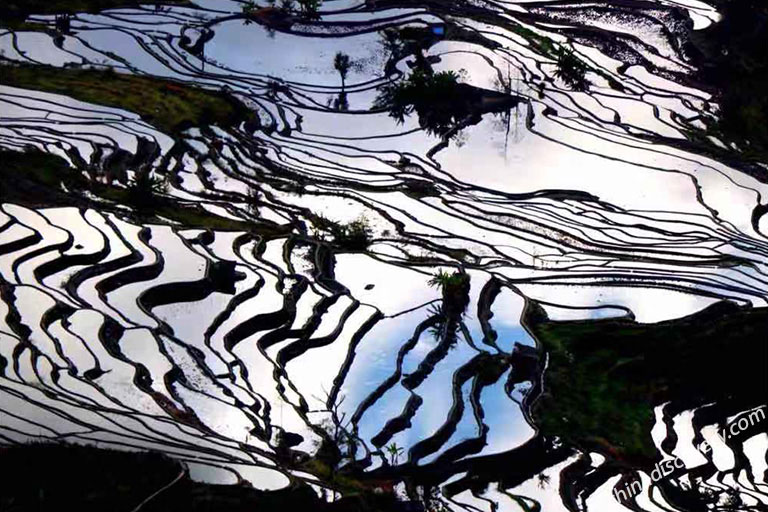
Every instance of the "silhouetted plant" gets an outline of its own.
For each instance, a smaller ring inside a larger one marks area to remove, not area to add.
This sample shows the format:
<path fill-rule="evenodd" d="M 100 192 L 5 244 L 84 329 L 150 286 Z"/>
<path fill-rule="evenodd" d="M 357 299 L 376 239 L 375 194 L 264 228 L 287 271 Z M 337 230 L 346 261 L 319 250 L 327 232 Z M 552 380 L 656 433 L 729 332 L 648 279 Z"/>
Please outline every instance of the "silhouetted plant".
<path fill-rule="evenodd" d="M 557 63 L 557 67 L 554 73 L 556 77 L 560 79 L 573 89 L 579 91 L 585 91 L 589 89 L 590 83 L 586 78 L 586 74 L 589 68 L 586 63 L 580 59 L 570 50 L 559 48 L 556 53 L 558 58 Z"/>
<path fill-rule="evenodd" d="M 347 419 L 346 413 L 339 411 L 346 397 L 340 394 L 324 412 L 329 413 L 329 417 L 325 418 L 317 425 L 322 432 L 326 434 L 322 440 L 313 443 L 317 449 L 316 457 L 323 459 L 330 464 L 330 470 L 334 474 L 336 464 L 345 458 L 354 459 L 358 449 L 359 439 L 355 434 L 354 429 L 351 425 L 351 420 Z M 312 396 L 323 404 L 329 404 L 330 394 L 324 390 L 324 397 Z"/>
<path fill-rule="evenodd" d="M 349 55 L 342 52 L 337 52 L 334 58 L 334 69 L 339 72 L 341 78 L 342 84 L 342 90 L 344 90 L 346 77 L 351 66 L 351 61 Z"/>
<path fill-rule="evenodd" d="M 495 131 L 504 132 L 504 144 L 500 154 L 506 157 L 510 139 L 516 142 L 520 140 L 525 130 L 520 105 L 516 105 L 515 107 L 504 111 L 493 113 L 494 117 L 492 124 Z M 507 65 L 506 75 L 499 74 L 494 81 L 494 90 L 506 95 L 522 97 L 521 92 L 523 81 L 520 77 L 518 70 L 515 70 L 515 76 L 513 77 L 511 65 Z"/>
<path fill-rule="evenodd" d="M 330 235 L 333 244 L 344 250 L 359 251 L 365 250 L 370 245 L 372 238 L 372 231 L 366 218 L 362 216 L 357 219 L 345 224 L 340 223 L 329 219 L 321 215 L 316 215 L 312 220 L 314 227 L 314 237 L 324 239 L 326 233 Z"/>
<path fill-rule="evenodd" d="M 352 65 L 349 55 L 342 52 L 336 52 L 334 59 L 334 69 L 339 72 L 342 84 L 342 90 L 332 104 L 336 110 L 346 111 L 349 107 L 348 98 L 345 89 L 345 82 L 348 72 Z"/>
<path fill-rule="evenodd" d="M 429 332 L 434 339 L 439 342 L 445 338 L 449 341 L 448 346 L 451 349 L 456 347 L 458 343 L 458 336 L 461 326 L 457 318 L 448 318 L 443 309 L 442 305 L 437 306 L 431 305 L 428 310 L 430 315 L 436 317 L 435 323 L 429 328 Z"/>
<path fill-rule="evenodd" d="M 440 289 L 442 293 L 443 304 L 441 310 L 442 314 L 447 318 L 456 318 L 462 315 L 469 303 L 470 275 L 462 271 L 451 273 L 440 271 L 428 281 L 429 285 Z"/>
<path fill-rule="evenodd" d="M 134 174 L 133 178 L 128 187 L 128 200 L 132 205 L 138 209 L 149 209 L 157 203 L 157 196 L 164 193 L 167 189 L 167 184 L 163 178 L 151 176 L 150 171 L 142 171 Z"/>
<path fill-rule="evenodd" d="M 364 250 L 370 245 L 371 241 L 372 232 L 366 217 L 361 217 L 349 223 L 339 226 L 333 233 L 335 243 L 343 248 L 351 250 Z"/>
<path fill-rule="evenodd" d="M 342 111 L 347 111 L 349 108 L 348 98 L 347 93 L 342 91 L 334 100 L 333 103 L 334 109 Z"/>
<path fill-rule="evenodd" d="M 431 278 L 428 282 L 430 286 L 442 289 L 453 286 L 460 286 L 464 281 L 468 280 L 468 275 L 459 272 L 451 273 L 445 272 L 441 270 Z"/>
<path fill-rule="evenodd" d="M 459 80 L 459 75 L 453 71 L 442 71 L 434 74 L 417 68 L 406 80 L 382 86 L 373 107 L 388 109 L 390 117 L 402 124 L 406 117 L 415 112 L 418 116 L 420 126 L 429 133 L 441 136 L 446 135 L 471 113 Z"/>
<path fill-rule="evenodd" d="M 399 457 L 403 454 L 404 450 L 403 448 L 399 446 L 394 442 L 389 445 L 385 447 L 389 455 L 390 459 L 390 464 L 395 465 L 398 463 Z"/>

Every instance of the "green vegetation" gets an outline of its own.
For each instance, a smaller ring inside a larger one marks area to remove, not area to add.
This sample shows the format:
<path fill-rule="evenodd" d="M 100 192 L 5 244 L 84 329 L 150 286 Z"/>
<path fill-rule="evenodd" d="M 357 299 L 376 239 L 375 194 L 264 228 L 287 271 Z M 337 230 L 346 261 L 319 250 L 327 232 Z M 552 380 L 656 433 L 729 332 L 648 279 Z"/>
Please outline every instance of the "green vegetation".
<path fill-rule="evenodd" d="M 142 119 L 163 131 L 172 134 L 189 127 L 216 124 L 224 127 L 233 125 L 242 120 L 241 112 L 245 110 L 239 103 L 223 94 L 157 78 L 131 75 L 102 70 L 64 69 L 47 66 L 24 66 L 2 66 L 0 74 L 0 84 L 16 87 L 66 95 L 82 101 L 124 109 L 141 115 Z"/>
<path fill-rule="evenodd" d="M 586 74 L 589 68 L 586 63 L 580 59 L 570 50 L 560 48 L 556 51 L 557 61 L 557 66 L 554 75 L 576 91 L 588 91 L 590 83 L 586 78 Z"/>
<path fill-rule="evenodd" d="M 768 163 L 768 62 L 764 54 L 768 43 L 768 6 L 760 0 L 715 0 L 716 6 L 724 18 L 705 30 L 693 32 L 691 36 L 701 61 L 700 77 L 720 90 L 716 97 L 721 108 L 714 118 L 710 118 L 706 135 L 714 135 L 727 143 L 734 143 L 747 158 Z"/>
<path fill-rule="evenodd" d="M 467 274 L 459 272 L 449 273 L 441 270 L 428 281 L 430 286 L 442 289 L 461 286 L 467 281 L 469 281 L 469 277 Z"/>
<path fill-rule="evenodd" d="M 454 71 L 433 72 L 427 61 L 419 65 L 417 60 L 417 66 L 407 78 L 381 86 L 373 105 L 374 109 L 385 110 L 400 124 L 413 113 L 417 114 L 420 127 L 428 133 L 443 138 L 443 144 L 447 144 L 450 139 L 458 138 L 463 128 L 480 121 L 483 114 L 505 112 L 519 104 L 522 99 L 512 95 L 476 87 L 459 82 L 460 74 Z"/>
<path fill-rule="evenodd" d="M 68 189 L 76 189 L 84 179 L 60 157 L 38 151 L 19 152 L 7 150 L 0 150 L 0 195 L 4 202 L 18 203 L 30 206 L 60 206 L 73 204 L 77 201 L 63 190 L 64 185 Z"/>
<path fill-rule="evenodd" d="M 319 239 L 326 239 L 330 234 L 330 242 L 337 247 L 343 250 L 350 251 L 363 251 L 368 248 L 372 241 L 372 231 L 366 217 L 362 216 L 354 220 L 347 223 L 340 223 L 329 219 L 321 215 L 314 215 L 311 221 L 314 226 L 314 236 Z"/>
<path fill-rule="evenodd" d="M 389 110 L 389 115 L 399 123 L 403 123 L 406 117 L 415 112 L 418 116 L 420 126 L 429 133 L 441 136 L 446 135 L 471 113 L 468 103 L 467 92 L 459 82 L 459 75 L 453 71 L 443 71 L 435 73 L 416 68 L 407 79 L 396 83 L 388 84 L 382 87 L 374 103 L 374 108 L 381 108 Z"/>
<path fill-rule="evenodd" d="M 551 321 L 537 304 L 528 307 L 525 322 L 549 356 L 544 382 L 545 393 L 537 402 L 533 412 L 534 418 L 545 435 L 558 437 L 584 449 L 594 449 L 618 459 L 643 465 L 654 457 L 655 449 L 650 434 L 654 419 L 653 406 L 670 401 L 688 409 L 708 403 L 717 403 L 738 412 L 764 403 L 764 363 L 768 357 L 764 336 L 768 329 L 768 310 L 742 308 L 730 303 L 719 303 L 689 317 L 653 324 L 641 324 L 627 318 L 578 321 Z"/>
<path fill-rule="evenodd" d="M 400 457 L 403 456 L 404 448 L 398 446 L 396 442 L 392 442 L 391 444 L 386 446 L 385 448 L 390 458 L 389 461 L 391 465 L 397 465 Z"/>
<path fill-rule="evenodd" d="M 542 35 L 524 26 L 515 24 L 509 24 L 509 29 L 513 32 L 519 35 L 528 41 L 540 54 L 547 56 L 556 56 L 557 53 L 555 45 L 552 39 L 544 35 Z"/>
<path fill-rule="evenodd" d="M 242 222 L 218 216 L 196 206 L 181 205 L 172 198 L 163 196 L 164 182 L 160 179 L 144 173 L 139 174 L 129 187 L 113 186 L 88 179 L 82 172 L 71 167 L 60 157 L 35 150 L 23 152 L 0 150 L 0 196 L 4 201 L 34 207 L 66 206 L 97 207 L 102 210 L 118 210 L 108 203 L 90 199 L 80 193 L 86 191 L 101 199 L 120 205 L 130 205 L 147 221 L 159 222 L 161 218 L 181 223 L 185 226 L 229 230 L 257 231 L 266 235 L 282 234 L 281 227 Z"/>
<path fill-rule="evenodd" d="M 371 244 L 372 232 L 366 217 L 361 217 L 346 224 L 341 225 L 339 230 L 334 233 L 334 239 L 335 243 L 344 248 L 350 250 L 364 250 Z"/>
<path fill-rule="evenodd" d="M 441 270 L 428 281 L 429 285 L 440 289 L 442 296 L 442 305 L 439 309 L 439 314 L 446 320 L 448 324 L 456 323 L 463 314 L 469 302 L 470 281 L 470 276 L 462 270 L 452 273 L 448 273 Z M 439 329 L 442 330 L 442 324 Z"/>

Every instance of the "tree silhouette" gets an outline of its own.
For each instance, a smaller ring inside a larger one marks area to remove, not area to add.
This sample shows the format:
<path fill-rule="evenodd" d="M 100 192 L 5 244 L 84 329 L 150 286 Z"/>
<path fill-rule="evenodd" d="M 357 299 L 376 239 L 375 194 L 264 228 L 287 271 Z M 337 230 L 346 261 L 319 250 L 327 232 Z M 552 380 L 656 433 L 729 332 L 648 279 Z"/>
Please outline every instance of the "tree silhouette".
<path fill-rule="evenodd" d="M 346 111 L 349 109 L 349 105 L 347 93 L 343 91 L 333 100 L 333 107 L 337 110 L 342 111 Z"/>
<path fill-rule="evenodd" d="M 342 92 L 345 88 L 345 80 L 349 70 L 351 66 L 351 62 L 350 57 L 346 54 L 342 52 L 337 52 L 334 58 L 334 66 L 335 70 L 339 72 L 341 78 L 342 84 Z"/>
<path fill-rule="evenodd" d="M 446 135 L 471 113 L 466 91 L 458 81 L 459 75 L 453 71 L 443 71 L 435 73 L 417 69 L 405 80 L 395 83 L 388 84 L 382 87 L 374 103 L 374 107 L 387 109 L 392 117 L 399 123 L 403 123 L 406 117 L 415 112 L 418 116 L 420 126 L 429 133 L 441 136 Z"/>
<path fill-rule="evenodd" d="M 565 82 L 568 86 L 577 91 L 588 91 L 590 83 L 585 76 L 589 68 L 586 63 L 581 60 L 571 51 L 560 48 L 557 52 L 557 68 L 554 75 Z"/>

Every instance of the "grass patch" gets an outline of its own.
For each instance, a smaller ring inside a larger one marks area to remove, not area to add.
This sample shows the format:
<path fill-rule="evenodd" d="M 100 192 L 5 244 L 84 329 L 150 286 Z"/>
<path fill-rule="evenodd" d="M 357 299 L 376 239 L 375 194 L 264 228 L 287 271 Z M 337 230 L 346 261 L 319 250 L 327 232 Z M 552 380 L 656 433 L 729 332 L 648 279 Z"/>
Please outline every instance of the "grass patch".
<path fill-rule="evenodd" d="M 745 309 L 724 301 L 688 317 L 652 324 L 641 324 L 629 319 L 611 319 L 580 321 L 550 321 L 538 305 L 530 307 L 525 320 L 550 357 L 544 380 L 545 394 L 539 399 L 533 411 L 534 419 L 545 435 L 558 437 L 586 449 L 595 449 L 627 461 L 641 464 L 653 458 L 655 450 L 650 434 L 654 419 L 653 406 L 669 401 L 691 408 L 708 403 L 721 403 L 737 412 L 764 403 L 764 367 L 768 354 L 764 338 L 768 328 L 768 311 L 761 309 Z"/>
<path fill-rule="evenodd" d="M 0 196 L 4 201 L 26 205 L 31 207 L 40 206 L 69 206 L 77 203 L 62 188 L 63 184 L 78 186 L 81 179 L 65 160 L 54 155 L 38 151 L 20 152 L 5 150 L 0 150 Z"/>
<path fill-rule="evenodd" d="M 173 134 L 190 127 L 214 124 L 224 127 L 231 126 L 247 118 L 242 113 L 246 108 L 224 94 L 185 85 L 168 80 L 124 74 L 106 70 L 64 69 L 47 66 L 3 66 L 0 75 L 0 84 L 4 85 L 65 95 L 86 102 L 119 108 L 139 114 L 144 121 L 167 133 Z"/>
<path fill-rule="evenodd" d="M 231 219 L 213 214 L 196 205 L 182 205 L 173 198 L 162 195 L 159 190 L 151 190 L 153 197 L 149 199 L 143 198 L 144 204 L 135 205 L 135 191 L 133 187 L 124 188 L 91 181 L 82 173 L 70 167 L 65 160 L 57 156 L 35 150 L 24 152 L 0 150 L 0 195 L 4 202 L 19 204 L 29 207 L 58 207 L 65 206 L 88 207 L 104 210 L 117 210 L 112 205 L 92 200 L 77 193 L 81 191 L 87 191 L 102 199 L 122 205 L 131 206 L 143 222 L 163 222 L 160 218 L 170 220 L 191 228 L 206 228 L 222 230 L 251 231 L 264 236 L 277 236 L 286 234 L 289 228 L 268 224 L 257 224 Z"/>

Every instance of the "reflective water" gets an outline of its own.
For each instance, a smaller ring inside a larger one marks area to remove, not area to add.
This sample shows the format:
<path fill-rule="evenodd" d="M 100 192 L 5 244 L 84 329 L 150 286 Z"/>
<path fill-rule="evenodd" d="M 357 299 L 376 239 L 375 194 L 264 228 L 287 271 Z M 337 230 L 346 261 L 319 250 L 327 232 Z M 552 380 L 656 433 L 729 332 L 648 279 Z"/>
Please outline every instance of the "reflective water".
<path fill-rule="evenodd" d="M 766 218 L 757 214 L 768 190 L 764 174 L 716 159 L 722 141 L 693 142 L 689 135 L 715 107 L 707 93 L 697 89 L 684 50 L 686 24 L 700 30 L 720 17 L 703 2 L 483 2 L 451 7 L 408 7 L 398 3 L 325 0 L 319 21 L 296 20 L 287 32 L 244 20 L 238 1 L 200 0 L 190 7 L 137 8 L 77 15 L 59 46 L 45 33 L 17 31 L 0 34 L 5 59 L 58 65 L 113 66 L 120 71 L 163 77 L 229 92 L 258 113 L 259 125 L 192 128 L 174 139 L 133 114 L 56 95 L 0 86 L 0 147 L 32 147 L 89 163 L 120 148 L 135 154 L 142 139 L 156 141 L 160 155 L 147 163 L 170 183 L 166 193 L 227 218 L 287 226 L 283 235 L 143 223 L 110 209 L 32 208 L 3 202 L 0 212 L 0 369 L 0 439 L 7 443 L 42 438 L 163 451 L 188 462 L 195 479 L 232 483 L 234 471 L 260 489 L 276 489 L 297 481 L 334 489 L 315 474 L 306 456 L 389 480 L 412 499 L 437 488 L 430 506 L 454 510 L 626 510 L 612 492 L 627 467 L 610 467 L 603 455 L 542 437 L 529 414 L 543 375 L 523 374 L 515 358 L 537 344 L 523 320 L 525 305 L 535 300 L 552 320 L 632 317 L 641 324 L 682 318 L 722 299 L 762 308 L 768 300 Z M 517 107 L 483 117 L 446 142 L 420 128 L 418 115 L 407 116 L 402 124 L 373 107 L 380 85 L 409 75 L 414 57 L 389 53 L 382 30 L 447 22 L 448 33 L 425 51 L 435 71 L 459 71 L 463 83 L 520 97 Z M 716 467 L 698 487 L 734 488 L 745 505 L 766 507 L 765 456 L 768 440 L 764 429 L 744 442 L 737 463 L 723 442 L 708 459 L 698 449 L 699 428 L 688 409 L 671 418 L 657 405 L 654 440 L 659 457 L 681 456 L 690 472 L 705 463 Z M 363 252 L 330 248 L 313 226 L 319 215 L 342 224 L 365 218 L 373 241 Z M 471 283 L 466 311 L 457 317 L 447 314 L 441 290 L 428 282 L 439 270 L 465 269 Z M 568 48 L 588 65 L 589 90 L 579 92 L 559 77 L 552 48 Z M 630 510 L 677 510 L 641 470 L 644 489 Z M 332 59 L 341 50 L 353 61 L 343 86 Z M 286 456 L 285 433 L 300 434 Z M 340 93 L 346 93 L 348 110 L 333 107 Z M 672 483 L 684 488 L 694 480 L 685 473 Z M 674 424 L 673 445 L 661 445 Z M 53 25 L 52 17 L 36 16 L 31 20 Z M 202 52 L 189 52 L 199 38 Z M 576 483 L 575 471 L 591 483 Z"/>

